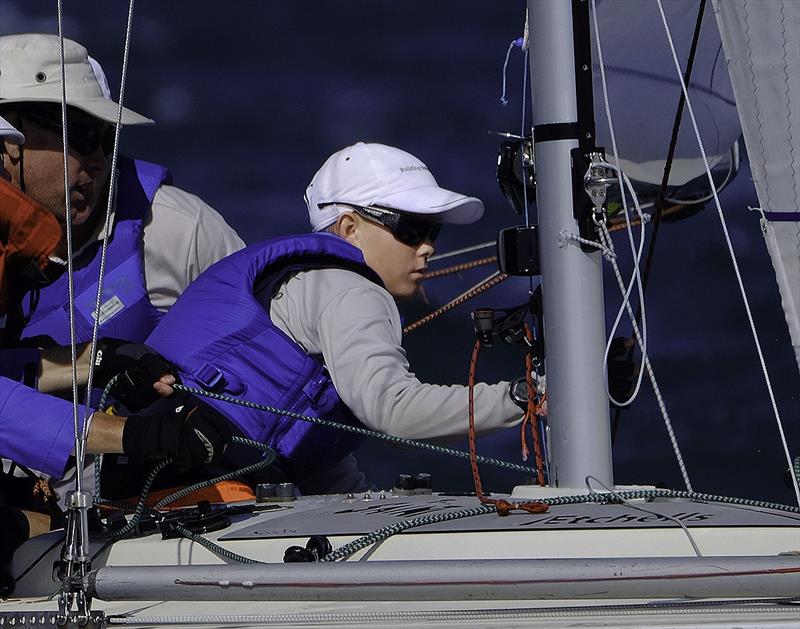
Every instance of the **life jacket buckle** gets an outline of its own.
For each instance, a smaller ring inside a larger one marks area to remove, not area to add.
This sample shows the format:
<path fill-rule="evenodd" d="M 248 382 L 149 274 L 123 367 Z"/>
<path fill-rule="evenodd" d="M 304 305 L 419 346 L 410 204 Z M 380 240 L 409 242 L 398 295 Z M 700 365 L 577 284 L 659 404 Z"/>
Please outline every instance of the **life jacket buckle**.
<path fill-rule="evenodd" d="M 310 402 L 312 406 L 319 410 L 324 411 L 330 410 L 334 402 L 328 392 L 328 388 L 329 382 L 326 371 L 323 371 L 309 380 L 303 388 L 303 392 Z"/>
<path fill-rule="evenodd" d="M 207 363 L 194 375 L 200 385 L 205 389 L 214 392 L 218 392 L 225 388 L 227 382 L 220 370 L 212 365 Z"/>

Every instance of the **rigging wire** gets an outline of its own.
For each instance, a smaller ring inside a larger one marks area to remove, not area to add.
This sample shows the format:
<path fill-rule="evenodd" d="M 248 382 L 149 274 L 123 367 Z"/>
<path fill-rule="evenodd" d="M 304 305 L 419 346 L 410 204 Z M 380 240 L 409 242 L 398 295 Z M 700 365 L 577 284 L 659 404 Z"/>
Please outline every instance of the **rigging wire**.
<path fill-rule="evenodd" d="M 122 115 L 130 48 L 134 6 L 135 0 L 130 0 L 127 17 L 120 88 L 117 111 L 117 118 L 110 171 L 110 178 L 107 204 L 102 234 L 102 240 L 100 265 L 91 342 L 84 412 L 84 427 L 82 439 L 84 450 L 91 422 L 90 403 L 100 318 L 103 283 L 104 278 L 111 219 L 117 180 L 116 172 L 122 123 Z M 77 475 L 81 475 L 83 468 L 83 458 L 76 461 Z"/>
<path fill-rule="evenodd" d="M 730 257 L 733 266 L 761 366 L 785 456 L 790 468 L 792 467 L 792 458 L 789 451 L 788 444 L 761 346 L 749 302 L 743 282 L 737 260 L 719 198 L 717 194 L 706 153 L 687 88 L 680 71 L 680 63 L 678 59 L 670 29 L 668 25 L 661 0 L 656 0 L 672 55 L 686 101 L 686 106 L 691 119 L 693 128 L 704 163 L 713 194 L 715 203 Z M 800 507 L 800 485 L 796 477 L 791 475 L 797 502 Z"/>
<path fill-rule="evenodd" d="M 654 372 L 647 353 L 645 351 L 642 355 L 642 361 L 646 369 L 663 419 L 686 487 L 689 492 L 693 491 L 689 477 L 672 425 L 664 400 L 656 380 Z M 633 315 L 633 310 L 628 300 L 624 300 L 624 304 L 628 312 L 637 342 L 642 346 L 642 339 L 639 327 Z M 615 258 L 611 256 L 610 261 L 620 289 L 624 292 L 624 283 Z M 600 236 L 606 247 L 613 249 L 613 243 L 605 226 L 601 224 Z"/>
<path fill-rule="evenodd" d="M 69 154 L 66 93 L 65 63 L 62 0 L 57 0 L 57 9 L 58 32 L 59 42 L 59 55 L 61 90 L 61 105 L 65 208 L 65 229 L 68 289 L 68 309 L 71 363 L 71 379 L 73 403 L 73 423 L 76 460 L 82 461 L 83 455 L 83 442 L 80 437 L 81 433 L 78 416 L 77 352 L 76 350 L 74 288 L 72 221 L 72 212 L 69 179 Z M 82 488 L 81 473 L 76 475 L 76 491 L 80 492 Z"/>
<path fill-rule="evenodd" d="M 492 240 L 481 243 L 456 250 L 435 255 L 428 258 L 429 263 L 444 259 L 492 247 L 496 247 L 496 240 Z"/>

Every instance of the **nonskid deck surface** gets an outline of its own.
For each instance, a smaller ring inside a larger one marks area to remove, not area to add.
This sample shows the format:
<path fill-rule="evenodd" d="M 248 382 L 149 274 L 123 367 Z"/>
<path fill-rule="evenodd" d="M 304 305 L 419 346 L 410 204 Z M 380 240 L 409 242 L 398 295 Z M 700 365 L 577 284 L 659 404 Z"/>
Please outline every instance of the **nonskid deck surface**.
<path fill-rule="evenodd" d="M 552 506 L 543 515 L 517 512 L 503 518 L 491 513 L 429 524 L 411 529 L 408 533 L 554 530 L 632 529 L 677 527 L 676 519 L 691 527 L 800 527 L 800 514 L 740 505 L 727 505 L 678 499 L 660 499 L 636 504 L 646 511 L 623 504 L 599 504 L 591 503 Z M 318 535 L 360 535 L 410 519 L 456 512 L 479 506 L 475 496 L 430 495 L 424 496 L 398 496 L 378 493 L 351 498 L 340 496 L 309 498 L 284 506 L 284 510 L 267 514 L 256 523 L 221 534 L 220 540 L 260 539 Z"/>

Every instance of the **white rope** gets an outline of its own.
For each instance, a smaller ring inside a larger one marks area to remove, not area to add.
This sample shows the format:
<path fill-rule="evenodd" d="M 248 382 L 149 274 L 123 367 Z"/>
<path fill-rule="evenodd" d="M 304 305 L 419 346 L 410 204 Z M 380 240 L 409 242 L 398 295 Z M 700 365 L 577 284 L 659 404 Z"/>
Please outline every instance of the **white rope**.
<path fill-rule="evenodd" d="M 616 253 L 611 249 L 605 246 L 604 244 L 581 237 L 573 233 L 564 230 L 559 234 L 558 241 L 559 246 L 565 246 L 569 242 L 573 242 L 593 247 L 602 252 L 603 256 L 609 259 L 616 257 Z"/>
<path fill-rule="evenodd" d="M 783 450 L 790 469 L 792 469 L 792 460 L 779 411 L 777 405 L 763 353 L 736 257 L 716 190 L 705 150 L 691 102 L 682 74 L 679 60 L 676 53 L 672 36 L 666 18 L 661 0 L 656 0 L 669 44 L 677 74 L 682 88 L 694 131 L 703 160 L 724 235 L 739 287 L 764 378 L 778 429 Z M 798 505 L 800 505 L 800 486 L 795 475 L 791 475 Z"/>
<path fill-rule="evenodd" d="M 599 485 L 607 492 L 614 496 L 620 503 L 632 509 L 636 510 L 659 517 L 664 517 L 676 523 L 682 528 L 688 539 L 697 557 L 703 557 L 702 553 L 687 526 L 679 519 L 666 513 L 659 513 L 634 504 L 622 496 L 612 488 L 610 488 L 597 478 L 588 474 L 585 478 L 585 484 L 590 494 L 598 493 L 591 485 L 591 480 Z"/>
<path fill-rule="evenodd" d="M 128 64 L 131 37 L 134 0 L 130 0 L 127 21 L 120 89 L 114 143 L 110 173 L 110 181 L 105 218 L 102 233 L 102 246 L 92 336 L 84 412 L 84 429 L 82 437 L 84 448 L 87 440 L 92 416 L 90 407 L 94 368 L 101 307 L 103 283 L 106 263 L 111 218 L 117 180 L 116 173 L 119 143 L 121 131 L 123 104 Z M 77 475 L 82 474 L 84 459 L 82 455 L 76 462 Z"/>
<path fill-rule="evenodd" d="M 687 469 L 684 462 L 663 397 L 658 386 L 652 366 L 646 352 L 642 352 L 642 362 L 646 369 L 671 443 L 687 490 L 693 492 Z M 640 346 L 643 346 L 643 340 L 634 313 L 627 298 L 623 303 L 628 312 L 636 339 Z M 610 261 L 616 278 L 621 291 L 625 292 L 625 286 L 615 258 L 611 257 Z M 610 233 L 603 224 L 599 235 L 605 242 L 606 246 L 613 249 Z"/>
<path fill-rule="evenodd" d="M 603 380 L 609 400 L 618 406 L 627 406 L 635 400 L 640 391 L 644 373 L 644 367 L 641 363 L 634 389 L 626 401 L 617 401 L 612 395 L 608 386 L 608 375 L 607 371 L 610 349 L 623 315 L 627 312 L 631 316 L 630 296 L 635 284 L 639 286 L 640 306 L 642 317 L 642 337 L 640 345 L 643 354 L 647 354 L 647 330 L 646 309 L 640 279 L 638 272 L 644 250 L 645 237 L 644 226 L 646 221 L 640 207 L 638 197 L 630 179 L 615 166 L 601 161 L 600 166 L 616 170 L 622 177 L 631 195 L 640 220 L 640 235 L 638 248 L 634 252 L 634 271 L 626 289 L 622 291 L 622 302 L 609 333 L 602 363 L 604 374 Z M 610 236 L 610 232 L 606 231 L 608 246 L 613 253 L 614 249 Z M 626 211 L 627 230 L 632 240 L 632 228 Z M 603 224 L 602 229 L 608 229 Z"/>
<path fill-rule="evenodd" d="M 507 68 L 509 61 L 511 53 L 515 45 L 517 40 L 516 39 L 511 41 L 508 47 L 503 66 L 502 75 L 502 93 L 500 98 L 500 102 L 505 106 L 507 105 L 509 101 L 506 97 L 507 77 Z"/>
<path fill-rule="evenodd" d="M 79 426 L 78 413 L 77 357 L 75 327 L 74 294 L 74 276 L 72 254 L 73 250 L 72 233 L 72 217 L 69 178 L 69 155 L 66 92 L 63 21 L 63 13 L 62 0 L 57 1 L 57 10 L 59 45 L 59 58 L 61 77 L 61 105 L 65 206 L 65 234 L 67 253 L 68 306 L 71 359 L 71 379 L 72 385 L 74 434 L 76 459 L 82 459 L 83 442 L 80 438 L 81 431 Z M 76 482 L 76 489 L 79 493 L 82 489 L 79 473 Z"/>
<path fill-rule="evenodd" d="M 645 236 L 644 227 L 645 222 L 638 198 L 630 181 L 624 174 L 619 166 L 618 155 L 619 155 L 611 110 L 596 8 L 595 0 L 591 0 L 591 12 L 599 65 L 604 106 L 614 155 L 614 164 L 604 163 L 604 167 L 613 169 L 617 175 L 619 189 L 622 202 L 629 244 L 634 261 L 633 273 L 628 289 L 623 291 L 623 300 L 608 337 L 603 359 L 604 381 L 609 399 L 619 406 L 626 406 L 636 398 L 640 390 L 644 371 L 640 365 L 635 388 L 627 400 L 622 403 L 616 402 L 608 389 L 607 361 L 610 348 L 625 309 L 630 310 L 629 301 L 634 282 L 638 289 L 642 331 L 642 338 L 638 340 L 643 355 L 647 354 L 647 319 L 640 265 L 644 249 Z M 640 238 L 638 248 L 634 243 L 632 227 L 625 189 L 626 184 L 633 200 L 636 211 L 640 221 Z"/>

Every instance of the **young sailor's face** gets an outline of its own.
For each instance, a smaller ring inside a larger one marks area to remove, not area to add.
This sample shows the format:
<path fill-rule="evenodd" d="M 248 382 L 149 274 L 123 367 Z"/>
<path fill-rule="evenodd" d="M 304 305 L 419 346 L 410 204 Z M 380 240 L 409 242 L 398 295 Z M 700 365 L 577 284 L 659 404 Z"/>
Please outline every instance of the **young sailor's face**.
<path fill-rule="evenodd" d="M 361 249 L 367 264 L 381 277 L 387 290 L 396 298 L 405 299 L 414 296 L 420 287 L 427 265 L 427 260 L 436 251 L 430 240 L 426 240 L 415 247 L 398 241 L 387 227 L 367 220 L 355 215 L 357 223 L 354 244 Z"/>

